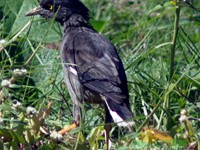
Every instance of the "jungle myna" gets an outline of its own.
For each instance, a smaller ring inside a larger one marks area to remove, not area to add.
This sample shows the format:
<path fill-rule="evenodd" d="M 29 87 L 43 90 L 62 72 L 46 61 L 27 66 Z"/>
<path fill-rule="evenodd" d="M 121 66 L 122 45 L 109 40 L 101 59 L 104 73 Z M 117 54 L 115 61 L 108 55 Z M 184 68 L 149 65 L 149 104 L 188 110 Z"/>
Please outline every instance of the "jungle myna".
<path fill-rule="evenodd" d="M 119 126 L 130 126 L 134 123 L 131 120 L 133 116 L 130 110 L 129 101 L 129 97 L 127 85 L 127 79 L 122 62 L 117 53 L 115 46 L 103 36 L 93 29 L 93 28 L 89 23 L 89 12 L 86 6 L 79 0 L 42 0 L 39 7 L 32 10 L 27 13 L 26 16 L 40 15 L 46 18 L 53 18 L 62 25 L 64 30 L 63 41 L 61 49 L 61 58 L 63 66 L 65 80 L 73 105 L 73 116 L 75 124 L 74 124 L 65 130 L 60 131 L 61 135 L 79 124 L 81 117 L 81 110 L 83 101 L 94 103 L 104 103 L 105 109 L 105 124 L 115 122 Z M 107 138 L 106 142 L 108 145 L 109 126 L 106 126 L 106 134 Z"/>

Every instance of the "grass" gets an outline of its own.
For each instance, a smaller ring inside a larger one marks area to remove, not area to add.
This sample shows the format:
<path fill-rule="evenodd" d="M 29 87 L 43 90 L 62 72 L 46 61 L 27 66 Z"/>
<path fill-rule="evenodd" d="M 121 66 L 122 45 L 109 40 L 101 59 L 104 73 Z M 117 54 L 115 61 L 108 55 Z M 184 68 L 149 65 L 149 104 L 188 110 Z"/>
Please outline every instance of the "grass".
<path fill-rule="evenodd" d="M 98 31 L 106 36 L 117 48 L 124 65 L 128 79 L 131 109 L 134 114 L 135 125 L 132 133 L 125 134 L 125 130 L 116 128 L 113 132 L 114 137 L 113 148 L 122 150 L 129 149 L 185 149 L 194 145 L 200 145 L 199 139 L 200 133 L 199 129 L 200 107 L 200 72 L 199 67 L 200 49 L 200 29 L 199 25 L 200 10 L 200 6 L 197 0 L 187 3 L 181 0 L 159 2 L 161 1 L 112 1 L 108 0 L 96 1 L 84 0 L 84 3 L 90 8 L 92 17 L 91 23 Z M 98 149 L 104 142 L 103 130 L 104 122 L 104 109 L 96 105 L 92 105 L 84 104 L 84 118 L 80 127 L 72 131 L 64 137 L 64 140 L 52 139 L 49 135 L 52 130 L 59 130 L 62 126 L 72 123 L 72 104 L 65 85 L 63 79 L 62 69 L 59 56 L 59 47 L 62 36 L 62 28 L 52 20 L 45 20 L 40 17 L 28 18 L 24 16 L 25 12 L 37 5 L 37 1 L 8 0 L 0 2 L 0 37 L 1 41 L 0 46 L 0 82 L 8 80 L 7 85 L 4 84 L 0 86 L 0 142 L 1 149 L 17 149 L 20 147 L 26 149 L 90 149 Z M 21 74 L 16 69 L 27 69 L 27 73 Z M 37 113 L 28 111 L 30 108 Z"/>

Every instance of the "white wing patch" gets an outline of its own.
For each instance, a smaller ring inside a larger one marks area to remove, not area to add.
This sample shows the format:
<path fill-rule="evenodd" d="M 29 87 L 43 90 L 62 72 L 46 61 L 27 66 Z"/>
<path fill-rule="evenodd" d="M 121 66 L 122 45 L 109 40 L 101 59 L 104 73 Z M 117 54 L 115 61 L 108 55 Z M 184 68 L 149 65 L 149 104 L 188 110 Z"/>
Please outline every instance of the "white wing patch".
<path fill-rule="evenodd" d="M 75 75 L 77 76 L 77 72 L 73 67 L 69 67 L 69 71 Z"/>
<path fill-rule="evenodd" d="M 115 111 L 111 110 L 107 102 L 107 100 L 105 100 L 105 102 L 112 117 L 114 122 L 117 123 L 118 126 L 125 126 L 123 127 L 128 126 L 130 125 L 122 119 Z"/>

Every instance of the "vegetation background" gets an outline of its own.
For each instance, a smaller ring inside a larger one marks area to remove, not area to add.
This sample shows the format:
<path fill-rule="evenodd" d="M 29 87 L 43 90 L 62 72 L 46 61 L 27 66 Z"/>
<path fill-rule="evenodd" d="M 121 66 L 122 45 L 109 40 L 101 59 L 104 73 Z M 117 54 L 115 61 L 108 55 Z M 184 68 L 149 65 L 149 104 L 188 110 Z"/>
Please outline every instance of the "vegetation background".
<path fill-rule="evenodd" d="M 152 1 L 146 0 L 83 0 L 91 12 L 91 23 L 95 29 L 107 37 L 117 48 L 125 67 L 128 79 L 131 107 L 136 124 L 132 133 L 125 134 L 123 129 L 114 128 L 112 133 L 113 148 L 121 150 L 132 149 L 196 149 L 200 143 L 200 45 L 200 5 L 199 0 L 165 0 L 161 1 L 157 0 Z M 38 0 L 0 0 L 0 7 L 0 120 L 0 149 L 78 149 L 82 150 L 87 149 L 96 149 L 105 147 L 103 131 L 104 123 L 104 109 L 96 105 L 92 105 L 84 104 L 84 118 L 80 127 L 70 132 L 64 137 L 60 137 L 51 131 L 57 131 L 65 125 L 70 124 L 73 119 L 71 114 L 72 104 L 65 85 L 63 81 L 63 75 L 60 60 L 59 51 L 59 47 L 62 37 L 62 27 L 53 20 L 47 20 L 40 17 L 25 17 L 24 13 L 38 5 Z"/>

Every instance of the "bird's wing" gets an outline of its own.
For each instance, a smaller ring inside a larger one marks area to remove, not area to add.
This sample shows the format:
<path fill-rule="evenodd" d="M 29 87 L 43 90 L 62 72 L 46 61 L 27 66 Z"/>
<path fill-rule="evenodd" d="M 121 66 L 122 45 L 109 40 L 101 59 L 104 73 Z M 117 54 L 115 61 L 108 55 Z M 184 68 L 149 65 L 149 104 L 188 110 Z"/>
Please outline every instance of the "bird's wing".
<path fill-rule="evenodd" d="M 117 103 L 123 103 L 128 101 L 128 94 L 126 77 L 121 60 L 120 60 L 115 48 L 110 42 L 98 33 L 90 33 L 84 32 L 78 35 L 74 40 L 74 49 L 73 47 L 74 63 L 76 64 L 75 68 L 79 77 L 81 84 L 91 90 L 95 91 Z"/>

